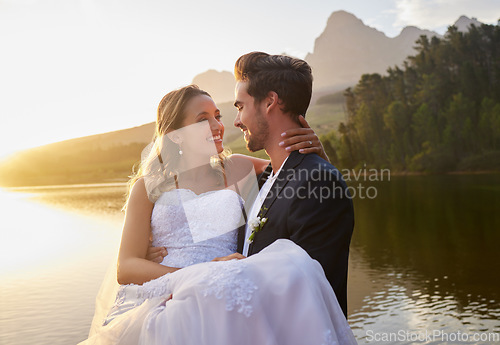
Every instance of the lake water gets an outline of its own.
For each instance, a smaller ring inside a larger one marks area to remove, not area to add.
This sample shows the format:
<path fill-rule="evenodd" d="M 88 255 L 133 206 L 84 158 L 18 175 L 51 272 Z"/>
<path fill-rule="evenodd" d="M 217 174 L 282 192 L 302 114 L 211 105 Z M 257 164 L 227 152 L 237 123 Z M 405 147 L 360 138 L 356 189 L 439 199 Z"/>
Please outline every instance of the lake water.
<path fill-rule="evenodd" d="M 494 344 L 500 335 L 500 264 L 498 247 L 500 243 L 500 175 L 393 176 L 389 181 L 350 181 L 351 186 L 371 187 L 371 198 L 358 196 L 354 199 L 356 224 L 351 246 L 349 281 L 349 321 L 360 344 Z M 109 184 L 0 191 L 1 224 L 0 229 L 0 277 L 1 281 L 0 318 L 0 344 L 75 344 L 86 338 L 93 313 L 94 300 L 103 276 L 115 258 L 120 238 L 124 184 Z"/>

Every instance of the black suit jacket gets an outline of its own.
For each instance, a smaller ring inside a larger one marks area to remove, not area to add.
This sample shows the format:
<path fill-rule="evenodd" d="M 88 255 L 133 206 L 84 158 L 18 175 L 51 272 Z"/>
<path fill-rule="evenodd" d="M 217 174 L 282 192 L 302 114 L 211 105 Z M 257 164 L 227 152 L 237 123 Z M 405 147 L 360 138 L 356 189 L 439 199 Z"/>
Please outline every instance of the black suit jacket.
<path fill-rule="evenodd" d="M 249 255 L 255 254 L 278 239 L 283 238 L 290 239 L 305 250 L 322 265 L 326 276 L 336 294 L 339 303 L 345 315 L 347 315 L 347 279 L 349 247 L 354 225 L 354 214 L 352 202 L 347 190 L 347 186 L 340 173 L 335 167 L 315 154 L 303 155 L 294 150 L 287 160 L 266 198 L 261 209 L 260 215 L 268 219 L 260 231 L 255 234 L 254 240 L 249 247 Z M 238 251 L 242 251 L 245 232 L 244 225 L 240 230 L 238 238 Z M 271 170 L 270 166 L 260 177 L 260 186 Z"/>

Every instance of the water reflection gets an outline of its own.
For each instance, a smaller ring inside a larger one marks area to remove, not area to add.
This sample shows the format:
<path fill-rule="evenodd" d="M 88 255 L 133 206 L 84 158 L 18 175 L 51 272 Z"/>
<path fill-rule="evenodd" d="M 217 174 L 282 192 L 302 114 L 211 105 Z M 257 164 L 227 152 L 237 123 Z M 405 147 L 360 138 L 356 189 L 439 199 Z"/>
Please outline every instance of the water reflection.
<path fill-rule="evenodd" d="M 370 341 L 367 332 L 383 332 L 439 330 L 446 332 L 500 332 L 499 259 L 497 246 L 500 241 L 500 175 L 452 176 L 422 176 L 392 177 L 390 182 L 369 182 L 378 192 L 376 199 L 355 199 L 356 226 L 352 242 L 349 278 L 349 319 L 359 343 L 402 343 L 439 344 L 447 342 L 420 341 Z M 2 213 L 0 252 L 2 288 L 0 303 L 0 344 L 72 344 L 86 338 L 93 311 L 94 299 L 103 276 L 115 253 L 119 240 L 123 215 L 120 211 L 124 201 L 125 184 L 24 189 L 8 193 L 0 192 L 0 206 Z M 453 341 L 449 344 L 464 344 L 468 342 Z M 492 342 L 474 342 L 481 345 Z"/>
<path fill-rule="evenodd" d="M 105 272 L 116 256 L 120 235 L 121 222 L 116 222 L 104 217 L 93 217 L 65 211 L 29 200 L 38 194 L 27 193 L 15 193 L 0 191 L 0 207 L 2 211 L 2 221 L 0 229 L 0 278 L 1 282 L 0 315 L 0 344 L 71 344 L 85 339 L 93 313 L 95 297 Z"/>
<path fill-rule="evenodd" d="M 355 199 L 356 227 L 352 245 L 351 266 L 352 270 L 349 291 L 364 290 L 363 301 L 356 300 L 351 307 L 350 320 L 360 343 L 369 343 L 366 331 L 386 332 L 420 330 L 439 330 L 450 332 L 500 332 L 499 277 L 494 272 L 500 272 L 500 264 L 497 247 L 500 239 L 500 217 L 494 213 L 500 208 L 500 175 L 464 176 L 417 176 L 392 178 L 390 182 L 371 183 L 378 189 L 377 199 Z M 365 272 L 365 279 L 356 281 L 361 272 Z M 369 288 L 357 287 L 356 284 L 368 284 Z"/>
<path fill-rule="evenodd" d="M 122 221 L 123 215 L 120 211 L 124 205 L 127 188 L 125 183 L 107 183 L 105 184 L 90 184 L 59 186 L 35 187 L 28 187 L 12 188 L 8 191 L 17 192 L 18 197 L 23 196 L 29 200 L 34 201 L 70 211 L 80 214 L 85 214 L 94 217 L 107 218 L 116 221 Z"/>

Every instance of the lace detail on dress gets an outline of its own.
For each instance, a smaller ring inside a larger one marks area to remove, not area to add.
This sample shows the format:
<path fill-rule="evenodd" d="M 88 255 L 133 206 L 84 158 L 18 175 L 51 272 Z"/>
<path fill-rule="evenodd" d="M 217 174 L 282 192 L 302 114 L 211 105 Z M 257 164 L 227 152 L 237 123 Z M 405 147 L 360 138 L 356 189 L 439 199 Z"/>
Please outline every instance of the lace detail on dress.
<path fill-rule="evenodd" d="M 138 292 L 139 296 L 137 297 L 145 299 L 163 296 L 170 294 L 169 287 L 168 283 L 170 278 L 170 272 L 160 277 L 151 281 L 147 282 L 142 285 L 142 289 Z"/>
<path fill-rule="evenodd" d="M 212 191 L 198 195 L 187 189 L 178 189 L 163 193 L 156 202 L 153 210 L 151 223 L 153 238 L 152 246 L 166 246 L 168 253 L 162 264 L 168 266 L 180 268 L 203 262 L 211 261 L 216 257 L 228 255 L 236 252 L 237 232 L 238 227 L 244 223 L 242 215 L 242 199 L 235 191 L 227 189 Z"/>
<path fill-rule="evenodd" d="M 123 305 L 127 301 L 134 301 L 133 305 L 137 306 L 143 303 L 146 299 L 164 296 L 167 297 L 171 293 L 169 287 L 168 283 L 170 278 L 170 273 L 168 273 L 163 276 L 145 283 L 142 285 L 133 284 L 121 285 L 118 290 L 114 304 L 114 307 L 117 308 Z"/>
<path fill-rule="evenodd" d="M 254 282 L 247 278 L 243 278 L 240 274 L 245 268 L 246 264 L 242 261 L 233 260 L 221 262 L 214 262 L 207 271 L 206 278 L 207 287 L 202 292 L 205 297 L 212 295 L 219 299 L 225 298 L 226 302 L 226 310 L 231 311 L 237 308 L 237 313 L 243 313 L 246 317 L 250 316 L 253 310 L 252 306 L 250 302 L 254 293 L 258 288 Z"/>
<path fill-rule="evenodd" d="M 121 286 L 120 287 L 117 292 L 114 304 L 114 306 L 119 306 L 123 304 L 124 303 L 127 296 L 125 289 Z"/>

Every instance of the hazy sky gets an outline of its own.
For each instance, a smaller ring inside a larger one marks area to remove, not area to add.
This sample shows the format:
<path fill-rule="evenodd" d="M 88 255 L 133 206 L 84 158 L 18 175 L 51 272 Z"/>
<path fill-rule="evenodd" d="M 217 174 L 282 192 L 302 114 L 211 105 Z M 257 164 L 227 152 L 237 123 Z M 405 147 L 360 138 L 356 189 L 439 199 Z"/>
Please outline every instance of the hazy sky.
<path fill-rule="evenodd" d="M 346 10 L 391 37 L 396 36 L 404 26 L 412 25 L 442 33 L 462 14 L 490 24 L 500 19 L 500 0 L 351 0 L 347 1 L 327 0 L 240 1 L 218 0 L 207 1 L 129 0 L 0 0 L 0 157 L 14 150 L 66 139 L 125 128 L 154 121 L 156 106 L 166 92 L 190 83 L 194 76 L 209 69 L 232 70 L 234 62 L 240 55 L 255 50 L 277 53 L 285 52 L 302 58 L 313 49 L 315 38 L 321 34 L 331 13 L 338 10 Z M 234 114 L 226 114 L 226 125 L 231 125 Z"/>

